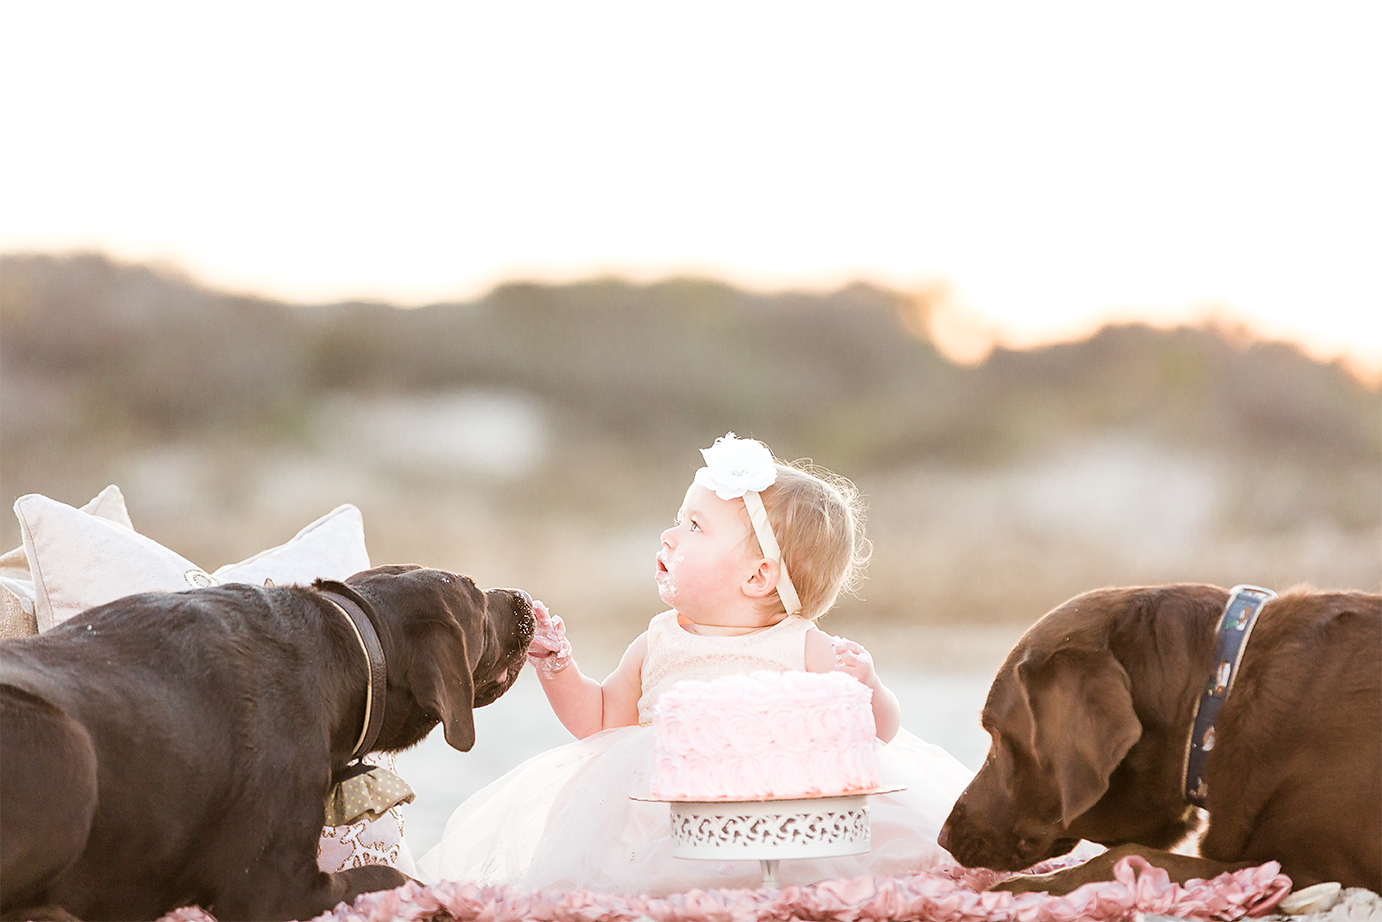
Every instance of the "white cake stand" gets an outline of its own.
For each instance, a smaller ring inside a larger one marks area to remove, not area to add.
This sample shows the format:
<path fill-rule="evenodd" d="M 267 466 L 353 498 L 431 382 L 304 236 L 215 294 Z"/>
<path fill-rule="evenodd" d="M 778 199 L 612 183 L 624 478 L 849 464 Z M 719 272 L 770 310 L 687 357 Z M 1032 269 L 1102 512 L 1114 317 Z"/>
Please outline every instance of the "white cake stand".
<path fill-rule="evenodd" d="M 762 886 L 778 888 L 778 864 L 781 859 L 830 857 L 867 853 L 871 847 L 868 796 L 904 790 L 904 786 L 874 788 L 840 795 L 744 800 L 673 800 L 641 794 L 631 796 L 633 800 L 669 803 L 671 816 L 671 855 L 678 858 L 722 860 L 759 860 L 762 867 Z"/>

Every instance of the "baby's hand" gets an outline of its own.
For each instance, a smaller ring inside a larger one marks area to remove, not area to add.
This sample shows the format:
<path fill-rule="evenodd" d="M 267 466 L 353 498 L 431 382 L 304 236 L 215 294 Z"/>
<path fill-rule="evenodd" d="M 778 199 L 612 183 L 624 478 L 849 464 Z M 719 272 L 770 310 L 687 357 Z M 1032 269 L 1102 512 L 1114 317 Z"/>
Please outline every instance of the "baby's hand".
<path fill-rule="evenodd" d="M 872 687 L 876 675 L 872 658 L 866 649 L 854 642 L 840 637 L 832 636 L 831 640 L 835 655 L 835 668 L 852 676 L 864 684 Z"/>
<path fill-rule="evenodd" d="M 544 604 L 538 600 L 534 600 L 532 606 L 535 624 L 534 635 L 527 652 L 528 657 L 543 676 L 549 678 L 568 666 L 571 661 L 571 646 L 565 635 L 564 624 L 560 616 L 552 616 Z"/>

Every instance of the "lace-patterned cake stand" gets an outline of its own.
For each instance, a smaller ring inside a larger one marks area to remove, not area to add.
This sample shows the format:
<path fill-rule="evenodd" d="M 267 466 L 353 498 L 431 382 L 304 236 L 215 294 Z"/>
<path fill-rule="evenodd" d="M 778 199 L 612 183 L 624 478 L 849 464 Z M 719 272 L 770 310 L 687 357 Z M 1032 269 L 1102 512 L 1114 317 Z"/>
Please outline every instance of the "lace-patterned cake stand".
<path fill-rule="evenodd" d="M 891 793 L 903 790 L 904 786 L 874 788 L 846 794 L 785 799 L 675 801 L 649 795 L 631 795 L 633 800 L 669 803 L 671 816 L 671 855 L 678 858 L 721 860 L 759 860 L 762 868 L 762 887 L 778 888 L 778 862 L 783 859 L 830 857 L 867 853 L 871 847 L 868 797 L 873 794 Z"/>

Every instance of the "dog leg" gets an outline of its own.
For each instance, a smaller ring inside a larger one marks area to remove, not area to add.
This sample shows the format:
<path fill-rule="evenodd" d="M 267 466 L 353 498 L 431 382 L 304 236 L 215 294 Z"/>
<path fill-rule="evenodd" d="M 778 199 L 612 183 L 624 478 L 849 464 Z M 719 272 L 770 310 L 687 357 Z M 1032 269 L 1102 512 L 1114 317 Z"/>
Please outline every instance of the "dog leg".
<path fill-rule="evenodd" d="M 341 903 L 351 904 L 362 893 L 396 888 L 409 881 L 408 877 L 394 868 L 378 865 L 368 865 L 332 873 L 322 872 L 315 867 L 315 856 L 309 864 L 281 858 L 288 850 L 269 849 L 269 857 L 255 863 L 246 870 L 243 881 L 216 894 L 210 911 L 216 918 L 229 922 L 240 920 L 278 920 L 311 919 L 330 911 Z M 290 852 L 297 855 L 301 849 Z"/>
<path fill-rule="evenodd" d="M 409 878 L 397 869 L 380 865 L 366 865 L 333 873 L 317 872 L 314 888 L 301 900 L 296 902 L 296 911 L 283 915 L 283 919 L 308 919 L 329 911 L 342 902 L 350 906 L 360 894 L 396 888 L 408 882 Z"/>
<path fill-rule="evenodd" d="M 46 903 L 49 885 L 79 858 L 85 847 L 97 804 L 97 761 L 93 743 L 85 729 L 48 701 L 11 686 L 0 686 L 0 734 L 4 747 L 0 765 L 0 876 L 4 889 L 0 907 L 6 916 L 25 913 L 37 917 L 33 908 Z M 44 913 L 52 917 L 64 911 L 52 906 Z"/>
<path fill-rule="evenodd" d="M 9 922 L 13 920 L 24 920 L 24 922 L 81 922 L 81 920 L 61 907 L 49 905 L 27 910 L 13 915 L 8 912 L 0 913 L 0 918 Z"/>
<path fill-rule="evenodd" d="M 345 898 L 346 902 L 352 902 L 358 896 L 364 893 L 397 888 L 410 881 L 409 877 L 396 869 L 379 865 L 366 865 L 361 867 L 348 869 L 337 872 L 337 876 L 345 879 L 346 890 L 349 895 Z"/>
<path fill-rule="evenodd" d="M 1225 862 L 1174 853 L 1133 844 L 1117 846 L 1078 865 L 1043 875 L 1015 875 L 994 885 L 989 889 L 1013 892 L 1046 892 L 1057 895 L 1064 895 L 1087 883 L 1114 880 L 1113 868 L 1122 858 L 1134 855 L 1144 858 L 1150 864 L 1166 871 L 1172 881 L 1182 884 L 1191 879 L 1211 879 L 1224 872 L 1237 870 L 1251 866 L 1251 862 Z"/>

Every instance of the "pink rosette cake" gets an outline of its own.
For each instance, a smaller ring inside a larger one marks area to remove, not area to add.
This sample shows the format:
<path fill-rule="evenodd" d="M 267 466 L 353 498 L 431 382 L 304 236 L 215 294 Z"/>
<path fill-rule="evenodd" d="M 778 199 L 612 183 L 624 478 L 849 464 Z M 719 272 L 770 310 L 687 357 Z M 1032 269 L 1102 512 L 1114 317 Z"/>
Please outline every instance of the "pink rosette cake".
<path fill-rule="evenodd" d="M 846 673 L 760 672 L 726 676 L 710 681 L 684 680 L 662 695 L 653 709 L 654 748 L 650 787 L 653 797 L 676 801 L 767 800 L 841 795 L 873 790 L 880 785 L 880 766 L 875 744 L 876 729 L 871 706 L 871 690 Z"/>

